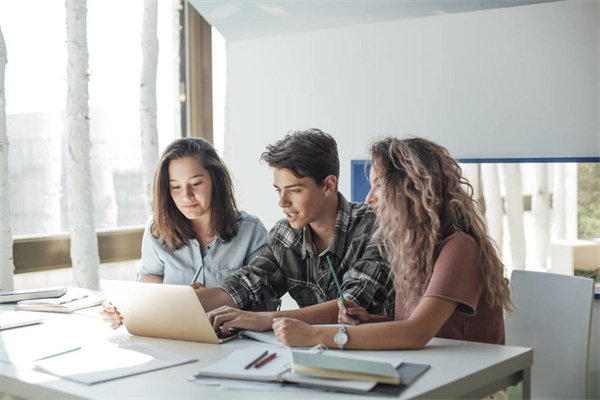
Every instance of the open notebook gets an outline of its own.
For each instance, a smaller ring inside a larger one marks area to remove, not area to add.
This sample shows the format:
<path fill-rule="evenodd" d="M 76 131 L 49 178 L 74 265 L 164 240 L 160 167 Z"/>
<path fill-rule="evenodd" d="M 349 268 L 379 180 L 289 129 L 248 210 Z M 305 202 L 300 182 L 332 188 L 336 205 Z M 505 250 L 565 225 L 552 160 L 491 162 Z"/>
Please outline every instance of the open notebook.
<path fill-rule="evenodd" d="M 101 280 L 101 285 L 104 289 L 108 300 L 114 305 L 122 316 L 124 325 L 131 334 L 143 336 L 191 341 L 215 344 L 219 344 L 237 337 L 237 335 L 218 337 L 192 287 L 184 285 L 153 284 L 128 281 L 121 281 Z"/>

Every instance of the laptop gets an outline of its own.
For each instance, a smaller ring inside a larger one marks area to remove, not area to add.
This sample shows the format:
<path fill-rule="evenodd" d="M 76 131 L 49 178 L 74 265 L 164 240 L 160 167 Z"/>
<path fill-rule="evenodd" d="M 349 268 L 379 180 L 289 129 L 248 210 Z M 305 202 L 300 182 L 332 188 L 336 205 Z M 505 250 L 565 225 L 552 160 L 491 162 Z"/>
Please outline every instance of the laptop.
<path fill-rule="evenodd" d="M 238 333 L 222 337 L 216 334 L 193 288 L 187 285 L 178 285 L 147 283 L 128 281 L 101 280 L 101 284 L 109 301 L 116 307 L 123 319 L 123 323 L 128 331 L 134 335 L 217 344 L 223 343 L 238 337 Z"/>

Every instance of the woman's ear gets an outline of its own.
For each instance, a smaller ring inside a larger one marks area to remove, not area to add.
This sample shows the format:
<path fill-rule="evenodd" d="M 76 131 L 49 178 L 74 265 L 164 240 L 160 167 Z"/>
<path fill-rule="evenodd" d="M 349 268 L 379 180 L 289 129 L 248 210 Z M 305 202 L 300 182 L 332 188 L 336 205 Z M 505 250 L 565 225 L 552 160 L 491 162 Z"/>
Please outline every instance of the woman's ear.
<path fill-rule="evenodd" d="M 323 183 L 325 187 L 325 195 L 329 195 L 333 193 L 337 193 L 337 179 L 338 178 L 333 175 L 329 175 L 324 179 Z"/>

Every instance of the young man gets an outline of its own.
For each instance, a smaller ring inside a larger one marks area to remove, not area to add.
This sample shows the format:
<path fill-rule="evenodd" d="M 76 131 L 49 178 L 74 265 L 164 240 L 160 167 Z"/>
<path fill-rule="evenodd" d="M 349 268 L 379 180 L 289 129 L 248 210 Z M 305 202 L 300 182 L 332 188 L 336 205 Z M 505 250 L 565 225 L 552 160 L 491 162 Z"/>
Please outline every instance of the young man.
<path fill-rule="evenodd" d="M 293 317 L 311 324 L 337 323 L 339 294 L 327 260 L 329 258 L 334 269 L 345 299 L 353 300 L 374 314 L 393 315 L 393 285 L 387 263 L 383 261 L 377 247 L 370 239 L 376 228 L 375 215 L 370 207 L 362 203 L 349 203 L 338 191 L 339 162 L 336 142 L 331 136 L 317 129 L 312 129 L 304 132 L 294 132 L 267 148 L 261 158 L 274 168 L 274 186 L 279 197 L 279 205 L 286 216 L 270 230 L 268 242 L 261 255 L 229 277 L 220 287 L 196 289 L 198 296 L 206 310 L 212 310 L 209 315 L 214 327 L 225 332 L 235 328 L 261 331 L 271 329 L 274 317 Z M 297 310 L 270 312 L 247 312 L 265 301 L 274 301 L 282 297 L 287 291 L 301 308 Z"/>

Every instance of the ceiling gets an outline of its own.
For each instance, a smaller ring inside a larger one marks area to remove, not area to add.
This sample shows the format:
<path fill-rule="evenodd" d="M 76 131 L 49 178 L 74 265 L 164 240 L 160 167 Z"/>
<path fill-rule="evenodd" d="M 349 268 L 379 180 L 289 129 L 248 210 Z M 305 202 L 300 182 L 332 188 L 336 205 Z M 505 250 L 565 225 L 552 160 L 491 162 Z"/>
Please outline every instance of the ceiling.
<path fill-rule="evenodd" d="M 196 10 L 229 41 L 265 36 L 275 35 L 377 22 L 457 13 L 549 2 L 558 0 L 286 0 L 254 1 L 240 0 L 236 1 L 224 0 L 211 1 L 203 0 L 189 0 Z"/>

